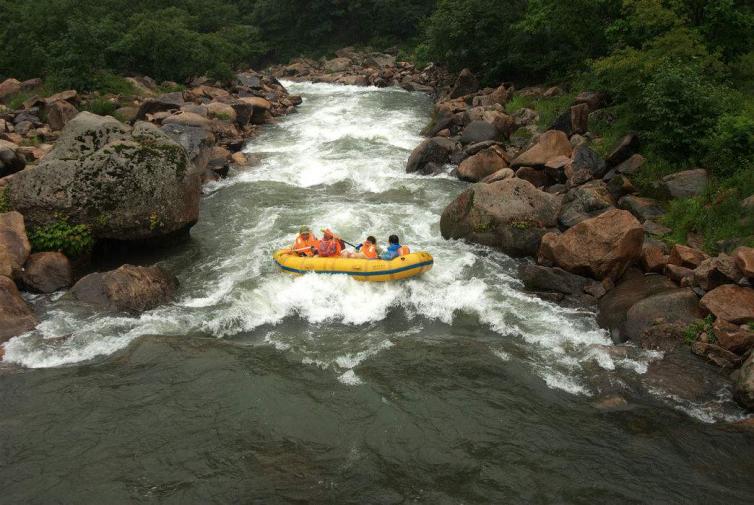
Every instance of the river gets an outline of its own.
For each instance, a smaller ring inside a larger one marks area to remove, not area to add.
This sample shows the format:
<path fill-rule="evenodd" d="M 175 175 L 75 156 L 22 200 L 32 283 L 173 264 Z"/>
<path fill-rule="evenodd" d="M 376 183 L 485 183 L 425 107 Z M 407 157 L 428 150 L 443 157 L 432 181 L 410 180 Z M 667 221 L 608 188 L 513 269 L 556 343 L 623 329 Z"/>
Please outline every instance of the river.
<path fill-rule="evenodd" d="M 743 416 L 725 389 L 712 399 L 694 403 L 647 382 L 647 370 L 661 355 L 628 347 L 617 352 L 588 311 L 562 308 L 524 293 L 516 276 L 517 262 L 496 251 L 440 238 L 439 214 L 466 184 L 449 176 L 427 177 L 404 173 L 405 162 L 432 110 L 429 97 L 400 90 L 286 82 L 304 101 L 298 112 L 269 127 L 245 149 L 260 165 L 206 187 L 201 216 L 189 243 L 153 256 L 181 282 L 176 302 L 138 316 L 102 314 L 60 295 L 29 297 L 43 316 L 38 330 L 9 341 L 0 374 L 2 441 L 0 448 L 0 504 L 238 503 L 469 504 L 496 503 L 587 504 L 737 504 L 754 503 L 754 433 L 729 427 Z M 435 268 L 423 277 L 395 284 L 360 283 L 341 276 L 290 276 L 275 269 L 270 253 L 292 242 L 300 225 L 329 226 L 353 242 L 373 233 L 381 243 L 393 232 L 414 249 L 434 254 Z M 626 405 L 600 409 L 600 401 L 618 394 L 630 399 Z"/>

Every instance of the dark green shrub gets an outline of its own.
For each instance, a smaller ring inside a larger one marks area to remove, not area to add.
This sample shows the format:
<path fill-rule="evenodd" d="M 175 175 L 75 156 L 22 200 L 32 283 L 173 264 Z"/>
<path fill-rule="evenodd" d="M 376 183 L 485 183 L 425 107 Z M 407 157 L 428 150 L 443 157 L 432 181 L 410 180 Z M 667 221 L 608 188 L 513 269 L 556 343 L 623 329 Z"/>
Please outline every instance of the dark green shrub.
<path fill-rule="evenodd" d="M 115 111 L 118 107 L 118 104 L 101 97 L 97 97 L 87 102 L 83 109 L 85 110 L 101 116 L 113 115 Z"/>
<path fill-rule="evenodd" d="M 720 117 L 715 128 L 705 142 L 707 150 L 707 167 L 716 175 L 720 177 L 729 177 L 739 171 L 750 167 L 754 161 L 754 115 L 743 112 L 734 114 L 726 114 Z"/>
<path fill-rule="evenodd" d="M 85 225 L 72 225 L 63 219 L 59 220 L 45 226 L 33 228 L 29 235 L 29 239 L 33 250 L 38 252 L 43 251 L 56 251 L 64 253 L 67 257 L 76 257 L 89 252 L 93 244 L 93 240 L 89 226 Z"/>

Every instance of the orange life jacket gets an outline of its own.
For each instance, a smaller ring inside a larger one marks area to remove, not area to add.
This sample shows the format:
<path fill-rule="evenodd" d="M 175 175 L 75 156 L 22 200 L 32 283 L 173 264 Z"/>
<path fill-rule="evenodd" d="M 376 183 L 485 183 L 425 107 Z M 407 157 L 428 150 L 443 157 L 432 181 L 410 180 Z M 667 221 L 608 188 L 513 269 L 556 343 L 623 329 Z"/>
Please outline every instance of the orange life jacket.
<path fill-rule="evenodd" d="M 404 256 L 410 254 L 410 250 L 408 246 L 402 245 L 398 250 L 399 257 L 400 256 Z"/>
<path fill-rule="evenodd" d="M 329 240 L 323 239 L 319 242 L 318 251 L 320 257 L 330 257 L 339 256 L 342 250 L 342 247 L 339 240 L 334 238 Z"/>
<path fill-rule="evenodd" d="M 300 235 L 298 235 L 294 243 L 293 248 L 295 253 L 301 255 L 309 256 L 313 256 L 314 254 L 310 247 L 318 248 L 319 242 L 313 234 L 309 234 L 309 238 L 305 239 Z"/>
<path fill-rule="evenodd" d="M 376 246 L 367 242 L 364 242 L 361 247 L 360 251 L 366 258 L 371 259 L 376 259 L 378 256 Z"/>

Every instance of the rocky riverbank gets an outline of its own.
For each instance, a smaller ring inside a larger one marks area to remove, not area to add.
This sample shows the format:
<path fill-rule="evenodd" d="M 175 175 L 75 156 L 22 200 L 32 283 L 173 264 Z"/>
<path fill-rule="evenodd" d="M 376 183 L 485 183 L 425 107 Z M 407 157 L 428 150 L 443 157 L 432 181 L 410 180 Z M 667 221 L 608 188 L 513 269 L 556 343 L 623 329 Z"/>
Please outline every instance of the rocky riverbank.
<path fill-rule="evenodd" d="M 463 70 L 451 88 L 439 91 L 431 124 L 426 128 L 427 139 L 412 152 L 406 170 L 431 175 L 451 170 L 459 179 L 473 183 L 447 207 L 441 218 L 441 232 L 446 239 L 461 239 L 493 247 L 513 256 L 534 259 L 522 262 L 518 274 L 527 289 L 546 299 L 571 306 L 590 307 L 599 312 L 598 320 L 618 345 L 627 342 L 649 349 L 673 353 L 686 347 L 730 377 L 734 384 L 735 398 L 743 407 L 754 411 L 754 288 L 754 248 L 733 245 L 713 257 L 700 249 L 698 237 L 688 237 L 688 245 L 668 242 L 670 231 L 663 223 L 663 203 L 638 193 L 631 179 L 645 164 L 637 134 L 628 133 L 602 157 L 595 147 L 604 140 L 590 132 L 590 122 L 601 115 L 605 99 L 599 92 L 583 91 L 547 128 L 537 124 L 538 112 L 527 107 L 511 111 L 510 102 L 519 97 L 554 97 L 563 93 L 558 87 L 515 89 L 511 83 L 501 83 L 498 87 L 481 89 L 472 72 Z M 668 175 L 657 186 L 673 199 L 701 194 L 708 182 L 707 171 L 701 168 Z"/>
<path fill-rule="evenodd" d="M 47 96 L 39 95 L 45 89 L 40 79 L 22 82 L 10 78 L 0 84 L 0 343 L 35 327 L 38 319 L 19 291 L 51 293 L 69 288 L 71 297 L 107 310 L 142 312 L 170 300 L 178 281 L 160 268 L 126 265 L 109 272 L 88 274 L 92 251 L 103 245 L 117 245 L 119 250 L 132 251 L 176 242 L 186 236 L 198 219 L 202 184 L 226 176 L 231 168 L 239 171 L 254 163 L 241 152 L 244 143 L 275 118 L 293 112 L 302 99 L 292 95 L 271 75 L 247 71 L 237 74 L 233 83 L 225 86 L 200 77 L 185 87 L 172 83 L 157 84 L 147 77 L 127 78 L 133 93 L 117 95 L 81 94 L 73 89 Z M 108 111 L 113 115 L 100 115 L 89 111 Z"/>

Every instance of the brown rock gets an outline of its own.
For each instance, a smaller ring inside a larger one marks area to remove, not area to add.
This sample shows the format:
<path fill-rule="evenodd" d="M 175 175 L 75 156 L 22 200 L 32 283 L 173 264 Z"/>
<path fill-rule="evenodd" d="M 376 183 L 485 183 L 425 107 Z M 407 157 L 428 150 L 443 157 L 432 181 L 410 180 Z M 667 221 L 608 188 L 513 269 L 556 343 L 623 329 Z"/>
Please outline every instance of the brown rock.
<path fill-rule="evenodd" d="M 707 254 L 699 250 L 679 244 L 675 244 L 670 251 L 669 264 L 681 266 L 691 269 L 698 267 L 704 260 L 710 258 Z"/>
<path fill-rule="evenodd" d="M 725 254 L 720 254 L 719 256 L 704 260 L 694 271 L 694 280 L 695 284 L 704 290 L 709 291 L 723 284 L 735 283 L 742 278 L 742 274 L 737 267 L 733 258 Z"/>
<path fill-rule="evenodd" d="M 467 68 L 461 71 L 450 93 L 450 98 L 457 98 L 474 93 L 479 90 L 479 82 L 473 73 Z"/>
<path fill-rule="evenodd" d="M 705 294 L 700 303 L 702 308 L 708 312 L 712 313 L 715 317 L 732 323 L 739 324 L 754 322 L 754 289 L 746 288 L 739 286 L 730 284 L 726 284 L 716 288 Z"/>
<path fill-rule="evenodd" d="M 144 267 L 129 265 L 124 265 L 117 269 L 102 273 L 95 273 L 87 275 L 76 283 L 71 290 L 71 294 L 80 301 L 110 309 L 134 312 L 146 311 L 168 302 L 172 299 L 178 284 L 177 279 L 159 267 Z"/>
<path fill-rule="evenodd" d="M 690 288 L 679 288 L 651 295 L 634 304 L 627 312 L 625 327 L 627 337 L 631 340 L 642 343 L 642 347 L 663 350 L 670 350 L 681 343 L 680 335 L 685 327 L 704 316 L 698 306 L 698 297 Z M 658 332 L 649 331 L 652 327 L 661 325 Z M 665 340 L 666 336 L 670 341 Z"/>
<path fill-rule="evenodd" d="M 455 148 L 455 142 L 450 139 L 439 137 L 435 137 L 423 140 L 412 152 L 408 160 L 406 168 L 406 173 L 412 173 L 417 172 L 428 175 L 440 172 L 444 164 L 450 162 L 450 155 Z"/>
<path fill-rule="evenodd" d="M 620 277 L 629 265 L 640 257 L 644 236 L 643 230 L 639 222 L 628 212 L 615 209 L 611 209 L 601 215 L 581 222 L 560 235 L 549 233 L 543 237 L 538 257 L 543 261 L 550 261 L 567 271 L 581 275 L 591 276 L 599 280 L 608 278 L 614 281 Z"/>
<path fill-rule="evenodd" d="M 684 281 L 684 279 L 692 279 L 694 275 L 694 271 L 688 268 L 672 264 L 667 264 L 665 268 L 665 275 L 678 284 L 682 284 Z"/>
<path fill-rule="evenodd" d="M 42 252 L 31 255 L 24 266 L 24 270 L 20 277 L 21 282 L 26 289 L 33 292 L 50 293 L 72 286 L 72 270 L 71 265 L 67 257 L 61 253 L 57 252 Z"/>
<path fill-rule="evenodd" d="M 566 156 L 570 157 L 572 153 L 572 148 L 566 134 L 558 130 L 551 130 L 540 135 L 538 142 L 528 150 L 513 160 L 511 167 L 516 168 L 524 166 L 543 167 L 551 160 L 559 156 Z"/>
<path fill-rule="evenodd" d="M 10 78 L 0 83 L 0 100 L 2 100 L 21 91 L 21 82 L 16 79 Z"/>
<path fill-rule="evenodd" d="M 588 122 L 589 108 L 588 104 L 579 104 L 571 107 L 570 111 L 571 115 L 571 121 L 573 133 L 578 134 L 582 134 L 588 132 Z"/>
<path fill-rule="evenodd" d="M 602 93 L 589 91 L 584 91 L 577 95 L 574 101 L 577 104 L 584 104 L 588 105 L 590 113 L 602 107 L 605 97 Z"/>
<path fill-rule="evenodd" d="M 700 341 L 696 341 L 692 343 L 691 348 L 693 353 L 703 357 L 721 368 L 733 368 L 740 364 L 741 358 L 734 353 L 717 345 Z"/>
<path fill-rule="evenodd" d="M 61 100 L 50 104 L 47 108 L 47 121 L 52 129 L 56 131 L 62 130 L 65 125 L 78 114 L 78 110 L 71 103 Z"/>
<path fill-rule="evenodd" d="M 512 169 L 508 168 L 504 168 L 488 176 L 481 180 L 481 182 L 489 184 L 495 182 L 503 180 L 516 176 Z"/>
<path fill-rule="evenodd" d="M 533 185 L 534 187 L 541 188 L 549 185 L 550 181 L 548 175 L 544 170 L 526 166 L 519 168 L 515 173 L 516 177 L 527 181 Z"/>
<path fill-rule="evenodd" d="M 745 325 L 740 326 L 718 318 L 713 325 L 713 332 L 720 346 L 730 351 L 741 355 L 754 346 L 754 331 Z"/>
<path fill-rule="evenodd" d="M 495 147 L 489 147 L 465 159 L 460 165 L 457 170 L 458 176 L 460 179 L 472 182 L 477 182 L 507 167 L 506 161 Z"/>
<path fill-rule="evenodd" d="M 747 277 L 754 278 L 754 248 L 748 247 L 739 247 L 733 252 L 733 256 L 735 259 L 735 263 L 738 269 Z"/>
<path fill-rule="evenodd" d="M 616 172 L 626 175 L 631 175 L 636 173 L 646 162 L 646 158 L 645 158 L 639 154 L 633 154 L 626 160 L 622 162 L 615 168 Z"/>
<path fill-rule="evenodd" d="M 48 106 L 58 101 L 75 101 L 79 98 L 76 90 L 66 90 L 45 98 L 45 102 Z"/>
<path fill-rule="evenodd" d="M 12 211 L 6 213 L 0 214 L 0 275 L 4 276 L 13 277 L 17 276 L 20 272 L 30 253 L 31 247 L 27 237 L 23 216 L 19 212 Z"/>
<path fill-rule="evenodd" d="M 199 114 L 194 112 L 188 112 L 182 111 L 164 119 L 162 122 L 165 125 L 175 124 L 184 126 L 205 128 L 209 129 L 211 126 L 211 121 Z"/>
<path fill-rule="evenodd" d="M 647 243 L 644 243 L 642 250 L 640 261 L 643 269 L 646 272 L 662 273 L 668 261 L 668 257 L 659 246 Z"/>
<path fill-rule="evenodd" d="M 639 139 L 636 134 L 630 133 L 622 138 L 618 144 L 607 158 L 606 160 L 608 167 L 616 167 L 628 159 L 635 154 L 639 147 Z"/>
<path fill-rule="evenodd" d="M 664 211 L 659 205 L 656 200 L 629 194 L 620 198 L 618 202 L 619 207 L 630 212 L 634 215 L 642 222 L 659 218 L 664 215 Z"/>
<path fill-rule="evenodd" d="M 32 310 L 19 293 L 14 282 L 9 278 L 5 276 L 0 276 L 0 342 L 4 342 L 13 337 L 31 330 L 37 325 L 37 320 Z"/>

